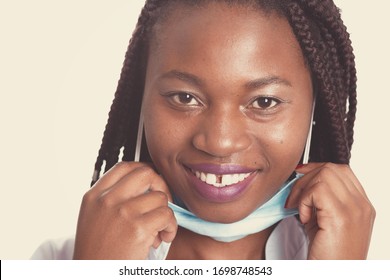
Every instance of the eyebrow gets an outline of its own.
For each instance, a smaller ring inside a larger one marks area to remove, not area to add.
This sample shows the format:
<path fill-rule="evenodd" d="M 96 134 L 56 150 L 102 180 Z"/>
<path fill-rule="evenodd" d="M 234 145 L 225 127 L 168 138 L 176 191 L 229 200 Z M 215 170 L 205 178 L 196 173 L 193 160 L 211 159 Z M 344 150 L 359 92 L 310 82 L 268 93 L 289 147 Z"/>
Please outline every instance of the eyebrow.
<path fill-rule="evenodd" d="M 292 88 L 292 84 L 287 80 L 277 76 L 268 76 L 266 77 L 253 80 L 252 80 L 246 83 L 245 86 L 247 89 L 252 90 L 264 87 L 270 85 L 284 85 Z M 170 71 L 165 73 L 161 75 L 161 78 L 174 78 L 187 82 L 196 86 L 202 86 L 204 83 L 196 76 L 192 74 L 185 72 L 176 70 L 172 70 Z"/>
<path fill-rule="evenodd" d="M 246 84 L 246 88 L 251 90 L 261 88 L 270 85 L 284 85 L 290 87 L 292 87 L 292 84 L 287 80 L 277 76 L 268 76 L 270 77 L 266 77 L 253 80 L 247 83 Z"/>
<path fill-rule="evenodd" d="M 194 75 L 189 73 L 176 70 L 172 70 L 168 72 L 167 72 L 162 75 L 161 74 L 161 78 L 174 78 L 187 82 L 196 86 L 202 86 L 203 84 L 203 83 L 198 77 Z"/>

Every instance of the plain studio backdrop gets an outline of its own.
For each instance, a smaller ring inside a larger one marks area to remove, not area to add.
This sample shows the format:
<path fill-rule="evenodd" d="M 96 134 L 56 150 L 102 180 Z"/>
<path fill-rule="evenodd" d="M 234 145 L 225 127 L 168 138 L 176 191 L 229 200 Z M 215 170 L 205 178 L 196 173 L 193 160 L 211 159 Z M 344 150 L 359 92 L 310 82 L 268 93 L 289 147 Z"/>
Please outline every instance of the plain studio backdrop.
<path fill-rule="evenodd" d="M 129 40 L 144 0 L 91 1 L 15 0 L 0 0 L 0 113 L 1 119 L 0 158 L 1 171 L 0 182 L 0 259 L 28 259 L 36 248 L 46 239 L 74 235 L 82 195 L 88 190 L 97 154 Z M 390 92 L 389 87 L 389 31 L 390 21 L 388 16 L 389 2 L 385 0 L 361 1 L 335 0 L 342 10 L 343 18 L 349 30 L 355 51 L 358 74 L 358 111 L 351 165 L 378 212 L 369 254 L 369 259 L 390 259 L 390 246 L 388 240 L 390 233 L 389 220 L 390 216 L 389 151 Z"/>

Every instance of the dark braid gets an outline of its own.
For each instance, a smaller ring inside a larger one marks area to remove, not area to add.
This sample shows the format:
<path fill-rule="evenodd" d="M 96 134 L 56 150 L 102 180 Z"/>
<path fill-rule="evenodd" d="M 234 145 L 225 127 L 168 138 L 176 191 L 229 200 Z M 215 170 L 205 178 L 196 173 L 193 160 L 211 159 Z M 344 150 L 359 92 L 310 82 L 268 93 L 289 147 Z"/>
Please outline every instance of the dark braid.
<path fill-rule="evenodd" d="M 332 37 L 335 41 L 335 46 L 331 49 L 341 61 L 345 70 L 343 80 L 340 84 L 345 84 L 345 88 L 342 89 L 341 94 L 345 93 L 340 100 L 344 102 L 348 101 L 349 105 L 346 119 L 347 137 L 350 150 L 353 143 L 353 128 L 355 120 L 357 103 L 356 94 L 356 83 L 357 81 L 355 63 L 355 58 L 349 35 L 343 22 L 338 8 L 329 0 L 319 1 L 313 0 L 315 1 L 300 1 L 305 5 L 311 8 L 315 16 L 324 18 L 325 32 L 330 32 L 330 36 L 326 35 L 327 38 Z M 345 108 L 345 102 L 341 108 Z M 336 68 L 340 67 L 336 64 L 335 64 Z"/>
<path fill-rule="evenodd" d="M 288 7 L 289 19 L 291 23 L 292 27 L 304 53 L 309 62 L 314 78 L 317 83 L 317 105 L 323 108 L 316 113 L 316 121 L 321 130 L 317 129 L 313 129 L 313 139 L 320 141 L 324 138 L 324 132 L 330 136 L 328 145 L 317 145 L 322 148 L 318 151 L 319 160 L 326 155 L 325 161 L 330 161 L 342 163 L 348 163 L 350 155 L 350 150 L 346 134 L 346 128 L 344 122 L 345 116 L 339 100 L 343 98 L 343 92 L 336 89 L 344 88 L 342 84 L 337 85 L 342 79 L 333 75 L 335 71 L 329 69 L 338 69 L 331 60 L 338 60 L 337 56 L 328 51 L 332 48 L 327 41 L 315 42 L 310 26 L 314 26 L 306 14 L 311 14 L 304 11 L 302 7 L 297 3 L 290 3 Z M 314 134 L 321 134 L 322 138 Z M 316 156 L 312 154 L 312 160 Z M 316 18 L 317 22 L 321 19 Z M 319 30 L 321 36 L 321 31 Z"/>
<path fill-rule="evenodd" d="M 108 120 L 96 163 L 91 185 L 92 185 L 98 180 L 102 165 L 106 161 L 105 172 L 111 168 L 118 160 L 120 150 L 124 145 L 124 156 L 123 160 L 129 160 L 134 155 L 134 151 L 128 147 L 134 147 L 136 142 L 136 133 L 128 133 L 131 131 L 137 131 L 143 92 L 144 86 L 144 79 L 146 63 L 145 44 L 145 40 L 144 35 L 151 13 L 158 7 L 157 3 L 162 1 L 155 0 L 153 1 L 147 1 L 139 17 L 136 28 L 130 40 L 117 89 L 115 93 L 115 97 L 111 107 Z"/>
<path fill-rule="evenodd" d="M 304 52 L 306 57 L 313 59 L 312 63 L 309 63 L 319 88 L 318 93 L 317 106 L 323 108 L 316 112 L 316 122 L 320 124 L 313 130 L 313 145 L 317 151 L 312 153 L 312 161 L 329 161 L 341 163 L 348 163 L 350 158 L 350 153 L 353 141 L 353 125 L 355 120 L 356 108 L 356 73 L 353 53 L 349 36 L 343 23 L 339 11 L 332 1 L 319 1 L 315 0 L 307 1 L 300 0 L 299 3 L 290 3 L 289 7 L 291 24 Z M 306 24 L 318 27 L 322 42 L 326 48 L 316 47 L 322 54 L 316 54 L 305 46 L 308 40 L 300 36 L 302 32 L 299 28 Z M 303 13 L 310 16 L 305 19 L 299 15 Z M 346 106 L 347 98 L 349 103 L 349 108 L 347 114 Z M 328 145 L 320 142 L 327 138 Z"/>
<path fill-rule="evenodd" d="M 112 167 L 118 160 L 120 149 L 124 147 L 122 160 L 131 161 L 134 157 L 138 125 L 144 85 L 149 41 L 155 24 L 169 13 L 174 4 L 181 3 L 195 7 L 200 6 L 211 1 L 217 1 L 233 5 L 248 5 L 259 8 L 268 13 L 273 11 L 287 18 L 298 41 L 311 71 L 316 98 L 316 108 L 314 118 L 316 124 L 313 129 L 313 135 L 310 154 L 310 161 L 325 161 L 339 163 L 349 163 L 351 149 L 353 141 L 353 129 L 356 111 L 356 72 L 353 52 L 350 39 L 340 15 L 340 11 L 334 4 L 332 0 L 249 0 L 243 1 L 229 0 L 147 0 L 138 20 L 137 26 L 129 44 L 114 100 L 112 105 L 98 157 L 95 166 L 95 171 L 92 185 L 98 178 L 104 161 L 106 162 L 105 171 Z M 144 138 L 142 145 L 141 156 L 141 161 L 148 161 L 150 158 Z"/>

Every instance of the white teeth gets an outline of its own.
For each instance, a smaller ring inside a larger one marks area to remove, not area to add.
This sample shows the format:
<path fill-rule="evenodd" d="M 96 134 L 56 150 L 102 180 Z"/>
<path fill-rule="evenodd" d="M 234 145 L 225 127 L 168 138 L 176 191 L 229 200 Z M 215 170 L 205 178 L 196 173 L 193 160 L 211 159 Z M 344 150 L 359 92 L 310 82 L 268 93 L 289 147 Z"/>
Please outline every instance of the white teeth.
<path fill-rule="evenodd" d="M 252 174 L 250 173 L 229 174 L 218 175 L 210 173 L 206 173 L 197 171 L 193 171 L 193 172 L 197 178 L 206 183 L 212 185 L 216 187 L 222 187 L 232 185 L 244 180 L 245 179 Z"/>
<path fill-rule="evenodd" d="M 222 185 L 224 185 L 224 186 L 233 184 L 233 176 L 235 175 L 231 174 L 225 174 L 227 175 L 223 175 L 222 178 Z"/>
<path fill-rule="evenodd" d="M 216 184 L 216 182 L 217 178 L 215 174 L 207 174 L 206 177 L 206 183 L 209 184 Z"/>

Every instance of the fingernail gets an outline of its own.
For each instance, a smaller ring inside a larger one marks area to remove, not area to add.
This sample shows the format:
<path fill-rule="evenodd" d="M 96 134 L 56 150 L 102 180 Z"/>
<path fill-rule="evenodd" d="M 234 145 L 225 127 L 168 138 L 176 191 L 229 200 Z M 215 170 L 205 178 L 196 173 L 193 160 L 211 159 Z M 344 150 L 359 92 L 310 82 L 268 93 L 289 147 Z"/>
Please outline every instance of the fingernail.
<path fill-rule="evenodd" d="M 296 166 L 296 170 L 301 168 L 305 166 L 305 164 L 299 164 Z"/>

